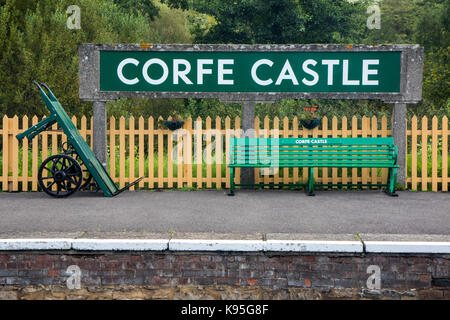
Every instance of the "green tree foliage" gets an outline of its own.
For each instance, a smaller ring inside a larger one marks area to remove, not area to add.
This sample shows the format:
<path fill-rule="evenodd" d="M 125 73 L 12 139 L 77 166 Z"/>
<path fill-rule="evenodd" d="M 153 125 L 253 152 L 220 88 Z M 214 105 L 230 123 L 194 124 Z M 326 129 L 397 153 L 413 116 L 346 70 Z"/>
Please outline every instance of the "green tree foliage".
<path fill-rule="evenodd" d="M 271 43 L 275 44 L 294 43 L 326 43 L 343 41 L 351 36 L 355 36 L 355 31 L 362 30 L 363 19 L 361 19 L 364 8 L 361 2 L 351 3 L 346 0 L 244 0 L 238 1 L 198 0 L 193 2 L 193 8 L 199 12 L 213 16 L 217 23 L 206 32 L 199 32 L 195 34 L 197 43 L 231 43 L 264 44 Z"/>
<path fill-rule="evenodd" d="M 450 25 L 450 0 L 384 0 L 380 2 L 381 16 L 381 29 L 368 31 L 365 42 L 370 44 L 391 43 L 402 43 L 419 44 L 423 46 L 425 51 L 424 64 L 423 91 L 423 102 L 409 107 L 411 112 L 418 115 L 449 115 L 450 79 L 449 59 L 450 55 L 450 35 L 449 31 Z"/>
<path fill-rule="evenodd" d="M 187 13 L 168 14 L 166 6 L 157 5 L 162 14 L 152 21 L 145 15 L 138 11 L 131 12 L 127 11 L 112 0 L 81 0 L 76 2 L 81 10 L 81 29 L 68 29 L 66 22 L 69 16 L 66 10 L 74 2 L 70 0 L 43 0 L 35 2 L 20 0 L 3 0 L 0 7 L 0 114 L 16 115 L 45 115 L 47 111 L 31 81 L 36 80 L 47 83 L 69 113 L 77 115 L 89 115 L 92 111 L 92 104 L 80 101 L 78 97 L 78 46 L 83 43 L 141 43 L 190 42 L 190 36 L 186 18 Z"/>
<path fill-rule="evenodd" d="M 47 111 L 31 82 L 33 79 L 48 83 L 69 113 L 77 115 L 91 115 L 92 104 L 80 101 L 78 97 L 78 45 L 82 43 L 193 43 L 357 43 L 374 44 L 397 43 L 417 43 L 425 47 L 423 91 L 424 100 L 421 104 L 408 106 L 411 113 L 433 115 L 450 114 L 449 91 L 450 86 L 449 73 L 450 39 L 449 32 L 450 0 L 235 0 L 229 1 L 203 0 L 80 0 L 75 2 L 69 0 L 0 0 L 0 114 L 17 115 L 45 115 Z M 108 103 L 109 115 L 160 116 L 166 117 L 174 111 L 183 116 L 232 116 L 240 115 L 240 106 L 236 104 L 223 104 L 217 100 L 195 99 L 122 99 Z M 319 115 L 389 115 L 392 106 L 375 101 L 356 101 L 314 100 L 302 101 L 286 100 L 271 104 L 259 104 L 256 109 L 256 115 L 263 117 L 299 115 L 305 105 L 320 104 Z M 379 3 L 381 7 L 381 29 L 369 30 L 366 26 L 368 4 Z M 81 29 L 67 29 L 66 22 L 68 17 L 67 8 L 74 3 L 81 8 Z"/>
<path fill-rule="evenodd" d="M 423 86 L 424 108 L 428 108 L 435 114 L 443 114 L 450 115 L 450 11 L 450 0 L 423 0 L 417 2 L 417 11 L 422 13 L 417 19 L 414 37 L 415 41 L 423 45 L 425 49 Z"/>

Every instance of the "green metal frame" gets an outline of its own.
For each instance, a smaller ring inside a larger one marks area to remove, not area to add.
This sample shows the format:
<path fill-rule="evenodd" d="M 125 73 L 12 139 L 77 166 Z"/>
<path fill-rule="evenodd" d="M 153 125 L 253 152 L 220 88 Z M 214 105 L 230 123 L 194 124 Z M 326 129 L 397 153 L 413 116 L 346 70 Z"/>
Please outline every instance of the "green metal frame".
<path fill-rule="evenodd" d="M 47 90 L 48 96 L 37 82 L 33 82 L 39 89 L 43 100 L 50 112 L 50 115 L 40 122 L 27 130 L 17 135 L 16 137 L 20 142 L 25 136 L 30 140 L 43 131 L 47 129 L 57 122 L 60 127 L 66 135 L 68 140 L 78 154 L 93 177 L 99 187 L 107 197 L 112 197 L 127 189 L 131 186 L 139 182 L 143 177 L 140 178 L 132 183 L 121 189 L 117 187 L 105 169 L 95 155 L 92 150 L 81 135 L 57 99 L 51 91 L 45 84 L 40 84 Z"/>
<path fill-rule="evenodd" d="M 397 174 L 397 149 L 391 137 L 369 138 L 247 138 L 230 138 L 230 145 L 230 190 L 229 195 L 234 195 L 236 186 L 244 186 L 244 184 L 235 184 L 234 179 L 235 168 L 241 167 L 252 168 L 287 168 L 304 167 L 308 168 L 308 179 L 306 184 L 302 184 L 308 195 L 314 196 L 314 168 L 389 168 L 387 184 L 336 184 L 332 186 L 382 186 L 387 188 L 385 192 L 392 196 L 396 196 Z M 265 186 L 268 184 L 245 184 L 245 186 Z M 288 185 L 279 183 L 280 186 L 299 186 L 299 184 Z M 327 184 L 315 184 L 320 185 L 331 185 Z M 276 184 L 269 184 L 270 187 Z"/>

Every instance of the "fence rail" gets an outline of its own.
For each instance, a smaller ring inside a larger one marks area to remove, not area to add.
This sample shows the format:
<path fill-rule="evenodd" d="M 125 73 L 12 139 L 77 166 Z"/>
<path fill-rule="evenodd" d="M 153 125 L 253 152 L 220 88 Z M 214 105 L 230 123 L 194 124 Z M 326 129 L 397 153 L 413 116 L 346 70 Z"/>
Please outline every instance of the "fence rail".
<path fill-rule="evenodd" d="M 121 187 L 139 177 L 145 177 L 135 188 L 229 188 L 229 170 L 226 166 L 230 137 L 246 135 L 242 131 L 240 118 L 225 118 L 187 119 L 182 129 L 171 131 L 161 127 L 162 118 L 115 118 L 111 116 L 107 132 L 108 140 L 108 169 L 113 180 Z M 1 191 L 38 191 L 37 175 L 40 163 L 47 157 L 61 152 L 61 147 L 68 140 L 56 124 L 52 126 L 52 130 L 43 132 L 31 142 L 25 138 L 20 145 L 14 136 L 40 121 L 37 117 L 9 118 L 5 116 L 0 124 L 0 175 Z M 406 173 L 407 187 L 413 190 L 432 191 L 448 191 L 448 118 L 444 116 L 440 121 L 434 116 L 431 121 L 426 117 L 419 119 L 414 116 L 408 124 L 406 149 L 408 154 Z M 299 119 L 278 118 L 266 119 L 255 118 L 255 134 L 259 137 L 384 137 L 391 136 L 392 132 L 385 116 L 380 119 L 373 117 L 330 119 L 324 117 L 319 127 L 312 130 L 304 129 L 299 123 Z M 316 182 L 323 184 L 354 183 L 352 184 L 386 183 L 388 170 L 374 168 L 350 169 L 324 168 L 314 172 Z M 279 170 L 269 169 L 255 169 L 255 183 L 271 184 L 306 182 L 308 170 L 301 168 L 284 168 Z M 88 143 L 92 148 L 92 120 L 83 116 L 80 120 L 73 116 L 72 120 Z M 240 183 L 238 168 L 235 182 Z"/>

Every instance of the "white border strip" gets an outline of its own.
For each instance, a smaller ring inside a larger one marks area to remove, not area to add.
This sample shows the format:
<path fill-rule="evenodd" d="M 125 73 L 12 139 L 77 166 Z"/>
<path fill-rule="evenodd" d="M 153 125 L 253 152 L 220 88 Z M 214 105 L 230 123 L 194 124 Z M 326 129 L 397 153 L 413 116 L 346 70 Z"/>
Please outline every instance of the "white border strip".
<path fill-rule="evenodd" d="M 250 252 L 323 252 L 352 253 L 363 253 L 363 244 L 358 241 L 335 241 L 293 240 L 217 240 L 169 239 L 71 239 L 67 238 L 57 239 L 0 239 L 0 251 L 43 250 L 69 250 L 92 251 L 209 251 Z M 365 253 L 401 253 L 450 254 L 450 242 L 421 242 L 399 241 L 365 241 Z"/>
<path fill-rule="evenodd" d="M 168 240 L 160 239 L 146 239 L 148 240 L 140 239 L 73 239 L 72 242 L 72 250 L 89 251 L 163 251 L 168 249 Z"/>
<path fill-rule="evenodd" d="M 450 242 L 410 242 L 378 241 L 365 241 L 366 251 L 368 253 L 431 253 L 450 254 Z"/>
<path fill-rule="evenodd" d="M 287 241 L 281 240 L 269 240 L 264 243 L 264 251 L 285 252 L 338 252 L 359 253 L 363 253 L 363 244 L 359 241 L 311 241 L 291 240 Z"/>
<path fill-rule="evenodd" d="M 0 250 L 53 250 L 70 250 L 72 246 L 73 239 L 45 239 L 0 239 Z"/>
<path fill-rule="evenodd" d="M 260 240 L 202 240 L 180 239 L 173 239 L 169 241 L 169 250 L 172 251 L 228 251 L 251 252 L 264 251 L 264 242 Z"/>

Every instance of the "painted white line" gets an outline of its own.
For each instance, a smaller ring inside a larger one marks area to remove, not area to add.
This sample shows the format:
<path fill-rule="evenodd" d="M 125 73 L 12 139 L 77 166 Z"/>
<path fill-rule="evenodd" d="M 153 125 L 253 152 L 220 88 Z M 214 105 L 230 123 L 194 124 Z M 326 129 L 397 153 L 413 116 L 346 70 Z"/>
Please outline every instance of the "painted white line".
<path fill-rule="evenodd" d="M 0 239 L 0 251 L 27 250 L 65 250 L 94 251 L 162 251 L 166 250 L 175 251 L 219 251 L 242 252 L 331 252 L 354 253 L 363 253 L 362 243 L 358 241 L 325 241 L 303 240 L 225 240 L 167 239 L 64 239 L 41 239 Z M 366 253 L 409 253 L 450 254 L 450 242 L 418 242 L 396 241 L 365 241 Z"/>
<path fill-rule="evenodd" d="M 0 250 L 60 250 L 71 250 L 71 245 L 72 239 L 46 239 L 43 238 L 39 239 L 0 239 Z"/>
<path fill-rule="evenodd" d="M 264 251 L 285 252 L 338 252 L 359 253 L 363 253 L 363 247 L 361 242 L 357 241 L 317 241 L 285 240 L 269 240 L 264 243 Z"/>
<path fill-rule="evenodd" d="M 429 253 L 450 254 L 450 242 L 417 242 L 395 241 L 397 242 L 389 241 L 365 241 L 366 251 L 368 253 Z"/>
<path fill-rule="evenodd" d="M 168 246 L 168 240 L 162 239 L 73 239 L 72 242 L 72 250 L 111 251 L 160 251 L 167 250 Z"/>
<path fill-rule="evenodd" d="M 263 241 L 259 240 L 202 240 L 180 239 L 173 239 L 169 241 L 169 250 L 174 251 L 227 251 L 248 252 L 263 251 L 264 247 Z"/>

